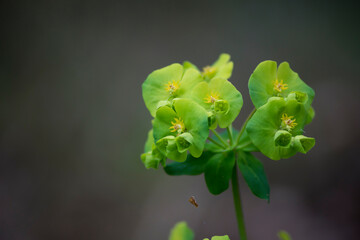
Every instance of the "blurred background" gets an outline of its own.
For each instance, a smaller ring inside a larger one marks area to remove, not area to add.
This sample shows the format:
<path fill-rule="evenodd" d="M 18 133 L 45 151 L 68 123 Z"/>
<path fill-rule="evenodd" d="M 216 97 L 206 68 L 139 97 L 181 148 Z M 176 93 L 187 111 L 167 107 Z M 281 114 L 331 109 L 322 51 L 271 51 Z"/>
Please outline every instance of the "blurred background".
<path fill-rule="evenodd" d="M 307 127 L 305 134 L 316 138 L 318 144 L 307 154 L 276 162 L 259 155 L 265 166 L 271 187 L 271 203 L 253 197 L 241 178 L 241 189 L 249 240 L 275 240 L 277 231 L 284 229 L 291 233 L 294 240 L 321 240 L 358 239 L 360 232 L 360 152 L 359 143 L 360 101 L 359 56 L 360 52 L 359 7 L 350 2 L 312 1 L 164 1 L 73 1 L 5 1 L 1 2 L 0 74 L 0 239 L 111 239 L 156 240 L 167 239 L 170 229 L 177 221 L 185 220 L 196 233 L 196 239 L 227 234 L 233 239 L 238 239 L 231 192 L 227 191 L 219 196 L 213 196 L 207 191 L 203 176 L 187 177 L 168 177 L 163 170 L 146 170 L 140 160 L 151 118 L 142 100 L 141 84 L 152 71 L 175 62 L 189 60 L 201 67 L 212 63 L 223 52 L 231 54 L 235 65 L 231 81 L 243 94 L 244 106 L 235 124 L 238 129 L 252 109 L 247 87 L 248 78 L 259 62 L 265 60 L 288 61 L 301 78 L 317 91 L 314 103 L 316 116 L 312 124 Z M 200 208 L 194 208 L 187 200 L 193 194 L 197 200 Z"/>

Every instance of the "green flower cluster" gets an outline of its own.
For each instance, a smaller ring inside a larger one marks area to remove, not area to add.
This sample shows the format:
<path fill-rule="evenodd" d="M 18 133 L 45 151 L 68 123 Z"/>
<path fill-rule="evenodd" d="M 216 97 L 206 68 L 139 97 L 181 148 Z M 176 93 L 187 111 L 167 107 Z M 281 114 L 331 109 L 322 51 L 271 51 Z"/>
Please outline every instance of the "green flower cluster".
<path fill-rule="evenodd" d="M 176 63 L 152 72 L 142 85 L 142 91 L 145 104 L 151 114 L 154 118 L 152 122 L 153 129 L 149 132 L 145 147 L 145 153 L 140 156 L 146 168 L 157 168 L 161 164 L 168 175 L 194 175 L 203 174 L 209 191 L 214 194 L 220 194 L 228 188 L 236 165 L 238 166 L 244 178 L 254 195 L 260 198 L 269 200 L 270 190 L 263 165 L 251 152 L 260 152 L 271 159 L 276 160 L 288 158 L 299 152 L 306 153 L 316 144 L 314 138 L 304 136 L 304 127 L 311 122 L 314 116 L 314 111 L 311 105 L 315 94 L 312 88 L 305 84 L 286 62 L 281 63 L 278 68 L 275 61 L 264 61 L 257 66 L 250 78 L 248 84 L 250 96 L 255 108 L 246 121 L 240 131 L 233 129 L 232 124 L 240 112 L 243 104 L 242 94 L 228 80 L 232 74 L 233 65 L 228 54 L 221 54 L 215 63 L 200 70 L 193 64 L 187 61 L 181 65 Z M 221 133 L 215 132 L 218 127 L 228 130 Z M 165 164 L 168 158 L 176 162 Z M 214 133 L 210 137 L 209 132 Z"/>
<path fill-rule="evenodd" d="M 186 161 L 188 151 L 192 157 L 198 158 L 202 155 L 206 141 L 209 135 L 209 129 L 222 128 L 226 128 L 235 120 L 241 109 L 243 102 L 241 93 L 226 79 L 231 76 L 233 65 L 228 54 L 222 54 L 214 64 L 206 67 L 201 71 L 194 65 L 189 62 L 184 62 L 183 65 L 176 63 L 152 72 L 147 78 L 142 86 L 142 90 L 144 102 L 150 113 L 154 118 L 152 123 L 153 129 L 149 132 L 147 141 L 145 147 L 145 153 L 140 157 L 147 168 L 157 168 L 160 164 L 164 165 L 167 158 L 179 162 Z"/>
<path fill-rule="evenodd" d="M 276 160 L 290 157 L 299 152 L 306 153 L 314 146 L 315 142 L 314 138 L 303 136 L 304 126 L 312 121 L 315 112 L 311 106 L 315 94 L 313 90 L 300 79 L 297 73 L 292 70 L 287 62 L 281 63 L 278 68 L 276 62 L 272 61 L 264 61 L 258 65 L 249 80 L 249 88 L 250 96 L 256 109 L 256 111 L 247 124 L 246 129 L 246 133 L 258 150 L 271 159 Z"/>

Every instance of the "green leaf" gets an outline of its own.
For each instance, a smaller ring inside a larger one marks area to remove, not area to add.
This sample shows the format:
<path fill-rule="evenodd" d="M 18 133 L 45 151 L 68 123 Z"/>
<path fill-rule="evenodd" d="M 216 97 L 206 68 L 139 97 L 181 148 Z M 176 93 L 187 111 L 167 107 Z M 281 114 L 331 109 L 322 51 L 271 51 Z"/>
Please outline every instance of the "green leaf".
<path fill-rule="evenodd" d="M 278 160 L 284 158 L 288 158 L 296 154 L 299 150 L 294 144 L 294 138 L 292 138 L 289 146 L 280 146 L 275 143 L 275 136 L 278 130 L 284 130 L 282 118 L 285 114 L 294 118 L 291 119 L 296 119 L 296 125 L 290 130 L 288 130 L 291 134 L 294 137 L 303 133 L 303 129 L 306 122 L 306 118 L 307 116 L 305 112 L 304 105 L 292 99 L 286 101 L 285 99 L 278 97 L 274 97 L 269 99 L 268 103 L 258 109 L 254 114 L 247 124 L 246 129 L 247 133 L 254 144 L 264 155 L 274 160 Z"/>
<path fill-rule="evenodd" d="M 210 193 L 217 195 L 225 191 L 229 186 L 229 181 L 231 177 L 233 168 L 235 163 L 235 159 L 233 151 L 229 151 L 231 152 L 217 153 L 210 158 L 208 163 L 205 168 L 205 180 Z"/>
<path fill-rule="evenodd" d="M 192 230 L 188 227 L 186 222 L 183 222 L 185 221 L 177 223 L 172 229 L 169 238 L 169 240 L 193 240 L 194 238 L 194 234 Z"/>
<path fill-rule="evenodd" d="M 203 80 L 202 76 L 197 70 L 193 69 L 188 69 L 186 72 L 181 64 L 176 63 L 155 71 L 150 74 L 142 85 L 142 93 L 145 104 L 152 116 L 155 116 L 156 112 L 158 108 L 164 105 L 171 105 L 173 98 L 179 98 L 184 97 L 197 84 Z M 170 84 L 172 84 L 173 88 L 169 88 Z"/>
<path fill-rule="evenodd" d="M 264 169 L 263 164 L 249 152 L 242 152 L 240 151 L 238 155 L 238 164 L 241 172 L 245 180 L 253 194 L 261 199 L 265 199 L 269 201 L 270 195 L 270 189 L 269 185 Z"/>
<path fill-rule="evenodd" d="M 194 100 L 209 112 L 215 116 L 217 122 L 221 128 L 226 128 L 235 120 L 239 113 L 242 107 L 243 103 L 242 95 L 227 79 L 217 77 L 212 79 L 209 83 L 206 82 L 202 82 L 195 86 L 192 92 L 191 98 Z"/>
<path fill-rule="evenodd" d="M 185 70 L 190 69 L 194 69 L 200 72 L 200 71 L 197 66 L 192 63 L 188 61 L 184 61 L 183 64 L 183 66 Z"/>
<path fill-rule="evenodd" d="M 290 240 L 292 239 L 288 233 L 286 231 L 282 230 L 283 231 L 279 231 L 278 234 L 279 240 Z"/>
<path fill-rule="evenodd" d="M 229 235 L 226 235 L 222 236 L 214 236 L 210 239 L 213 240 L 229 240 L 231 239 L 227 236 Z M 204 238 L 206 239 L 202 239 L 205 240 L 210 240 L 208 238 Z"/>
<path fill-rule="evenodd" d="M 198 159 L 194 157 L 189 154 L 187 157 L 186 161 L 181 163 L 175 162 L 169 164 L 165 167 L 164 168 L 165 172 L 169 175 L 175 176 L 184 175 L 197 175 L 202 174 L 205 170 L 206 165 L 211 157 L 215 154 L 206 150 Z"/>
<path fill-rule="evenodd" d="M 275 96 L 285 98 L 289 96 L 289 94 L 296 92 L 298 93 L 296 99 L 305 104 L 305 108 L 309 115 L 308 121 L 311 121 L 311 104 L 313 100 L 315 94 L 313 89 L 303 82 L 300 78 L 297 73 L 292 70 L 287 62 L 280 63 L 278 70 L 277 67 L 277 63 L 273 61 L 264 61 L 259 64 L 254 71 L 249 80 L 249 90 L 250 96 L 254 105 L 257 109 L 267 103 L 268 99 Z M 284 88 L 280 91 L 275 89 L 275 81 L 281 82 L 284 84 Z M 298 98 L 300 93 L 307 95 L 305 103 L 304 101 L 304 96 L 300 99 Z"/>

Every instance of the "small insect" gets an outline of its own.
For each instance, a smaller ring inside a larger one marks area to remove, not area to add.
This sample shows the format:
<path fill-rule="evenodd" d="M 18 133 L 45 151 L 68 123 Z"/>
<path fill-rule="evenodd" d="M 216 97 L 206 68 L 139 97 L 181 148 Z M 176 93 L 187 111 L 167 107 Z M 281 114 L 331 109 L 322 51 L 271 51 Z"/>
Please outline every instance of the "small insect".
<path fill-rule="evenodd" d="M 191 196 L 188 201 L 193 205 L 196 207 L 198 207 L 198 203 L 196 201 L 194 196 Z"/>

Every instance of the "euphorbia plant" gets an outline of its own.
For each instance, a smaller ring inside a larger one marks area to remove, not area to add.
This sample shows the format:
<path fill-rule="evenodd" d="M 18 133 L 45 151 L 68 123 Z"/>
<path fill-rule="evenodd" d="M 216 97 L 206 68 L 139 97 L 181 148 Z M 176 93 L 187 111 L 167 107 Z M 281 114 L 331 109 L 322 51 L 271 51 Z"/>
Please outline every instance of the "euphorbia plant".
<path fill-rule="evenodd" d="M 277 160 L 289 158 L 298 152 L 307 153 L 315 144 L 314 138 L 303 136 L 305 125 L 310 123 L 314 116 L 314 111 L 311 106 L 314 96 L 314 91 L 299 78 L 298 74 L 293 71 L 287 62 L 283 62 L 279 66 L 273 61 L 264 61 L 257 66 L 249 80 L 249 90 L 251 99 L 255 107 L 239 131 L 232 127 L 233 122 L 239 114 L 243 104 L 242 95 L 228 79 L 232 74 L 233 65 L 228 54 L 221 54 L 217 61 L 210 66 L 204 67 L 202 71 L 193 64 L 187 61 L 181 65 L 176 63 L 152 72 L 142 85 L 143 97 L 147 108 L 154 118 L 152 122 L 153 127 L 149 132 L 145 147 L 145 153 L 140 156 L 146 168 L 158 168 L 160 164 L 168 175 L 195 175 L 204 174 L 208 189 L 212 194 L 217 195 L 227 190 L 231 181 L 238 227 L 241 239 L 246 239 L 246 234 L 238 182 L 238 167 L 254 196 L 270 201 L 270 189 L 263 165 L 252 153 L 259 152 L 273 160 Z M 217 129 L 227 129 L 219 133 Z"/>

